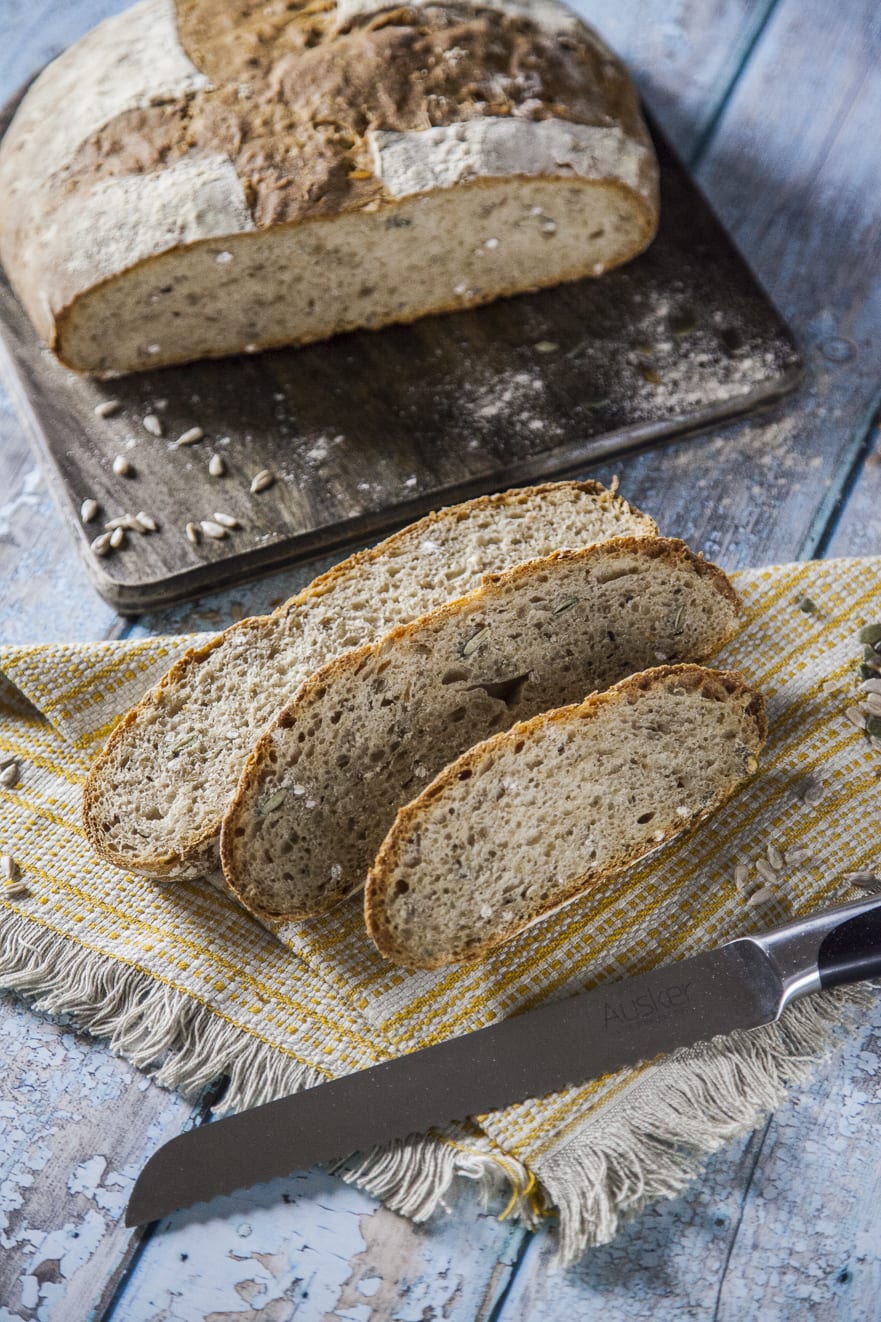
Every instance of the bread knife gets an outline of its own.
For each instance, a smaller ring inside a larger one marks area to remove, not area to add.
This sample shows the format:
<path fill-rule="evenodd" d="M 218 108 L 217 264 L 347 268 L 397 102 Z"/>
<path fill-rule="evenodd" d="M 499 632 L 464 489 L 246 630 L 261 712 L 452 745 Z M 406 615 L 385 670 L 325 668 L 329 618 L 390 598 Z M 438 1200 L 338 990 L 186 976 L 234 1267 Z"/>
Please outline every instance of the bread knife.
<path fill-rule="evenodd" d="M 489 1026 L 188 1131 L 157 1149 L 138 1177 L 126 1210 L 125 1225 L 142 1225 L 198 1203 L 466 1117 L 480 1115 L 532 1097 L 545 1095 L 737 1030 L 750 1030 L 777 1020 L 788 1004 L 814 991 L 881 976 L 881 895 L 872 895 L 620 980 L 538 1007 Z"/>

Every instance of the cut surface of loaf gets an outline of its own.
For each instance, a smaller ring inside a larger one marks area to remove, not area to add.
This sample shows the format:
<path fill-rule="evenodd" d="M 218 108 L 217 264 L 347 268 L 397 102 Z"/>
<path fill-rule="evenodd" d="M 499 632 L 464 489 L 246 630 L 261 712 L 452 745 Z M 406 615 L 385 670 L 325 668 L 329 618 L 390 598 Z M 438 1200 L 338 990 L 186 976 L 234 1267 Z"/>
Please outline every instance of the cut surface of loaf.
<path fill-rule="evenodd" d="M 766 733 L 763 699 L 736 674 L 686 665 L 650 669 L 578 704 L 540 715 L 476 746 L 444 770 L 424 792 L 400 811 L 370 871 L 364 903 L 368 932 L 383 957 L 407 967 L 432 968 L 475 959 L 703 820 L 755 771 Z"/>
<path fill-rule="evenodd" d="M 740 603 L 726 577 L 677 540 L 621 538 L 581 550 L 563 551 L 486 579 L 480 588 L 372 644 L 335 659 L 309 679 L 256 744 L 224 822 L 220 850 L 226 880 L 248 909 L 263 919 L 300 918 L 325 911 L 360 887 L 398 808 L 416 795 L 448 763 L 477 742 L 535 713 L 575 701 L 657 661 L 707 658 L 736 631 Z"/>
<path fill-rule="evenodd" d="M 301 0 L 143 0 L 101 24 L 48 67 L 25 96 L 0 149 L 0 257 L 37 330 L 68 366 L 102 376 L 319 338 L 357 327 L 376 327 L 597 273 L 637 255 L 655 234 L 658 210 L 657 165 L 632 83 L 621 63 L 593 31 L 557 0 L 419 0 L 402 7 L 391 0 Z"/>
<path fill-rule="evenodd" d="M 91 770 L 84 792 L 84 821 L 89 841 L 101 856 L 115 865 L 159 877 L 194 876 L 217 866 L 216 844 L 223 815 L 256 737 L 309 675 L 338 653 L 358 646 L 474 588 L 484 574 L 549 553 L 561 546 L 581 546 L 619 535 L 652 536 L 658 531 L 652 520 L 597 483 L 562 482 L 487 496 L 432 514 L 330 570 L 271 615 L 246 619 L 182 658 L 121 722 Z"/>

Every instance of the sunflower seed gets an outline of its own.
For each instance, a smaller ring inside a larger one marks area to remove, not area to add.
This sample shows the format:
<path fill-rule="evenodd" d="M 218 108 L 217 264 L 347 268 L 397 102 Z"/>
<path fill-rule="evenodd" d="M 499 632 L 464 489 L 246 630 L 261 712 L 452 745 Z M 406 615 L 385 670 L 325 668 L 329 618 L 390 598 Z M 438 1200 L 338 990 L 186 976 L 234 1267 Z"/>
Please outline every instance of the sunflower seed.
<path fill-rule="evenodd" d="M 856 706 L 849 706 L 844 713 L 845 719 L 862 731 L 865 727 L 865 717 L 863 712 Z"/>
<path fill-rule="evenodd" d="M 785 862 L 788 866 L 798 866 L 809 861 L 812 857 L 812 852 L 810 848 L 802 846 L 796 846 L 786 851 L 784 858 Z"/>
<path fill-rule="evenodd" d="M 117 527 L 110 533 L 110 546 L 114 549 L 118 549 L 124 545 L 126 538 L 126 529 L 122 527 Z"/>
<path fill-rule="evenodd" d="M 879 878 L 874 872 L 866 870 L 859 870 L 861 871 L 847 872 L 843 874 L 844 879 L 848 881 L 852 886 L 859 888 L 870 889 L 879 884 Z"/>
<path fill-rule="evenodd" d="M 803 796 L 803 802 L 810 807 L 816 806 L 826 797 L 826 787 L 820 782 L 811 782 L 805 790 Z"/>
<path fill-rule="evenodd" d="M 253 478 L 250 485 L 250 490 L 251 494 L 256 494 L 265 490 L 272 486 L 276 480 L 275 476 L 269 469 L 262 469 Z"/>
<path fill-rule="evenodd" d="M 756 906 L 770 902 L 776 898 L 773 890 L 767 886 L 763 886 L 758 889 L 748 898 L 747 902 L 749 906 Z"/>
<path fill-rule="evenodd" d="M 97 404 L 94 408 L 94 412 L 98 417 L 105 418 L 109 417 L 118 412 L 121 406 L 120 401 L 116 399 L 107 399 Z"/>
<path fill-rule="evenodd" d="M 767 858 L 772 868 L 776 871 L 780 871 L 783 867 L 784 862 L 782 853 L 774 843 L 768 843 L 767 848 Z"/>
<path fill-rule="evenodd" d="M 866 693 L 881 694 L 881 677 L 868 677 L 860 686 L 861 691 Z"/>
<path fill-rule="evenodd" d="M 200 521 L 200 526 L 205 535 L 213 539 L 218 540 L 225 539 L 228 535 L 227 529 L 218 523 L 211 520 L 204 519 Z"/>
<path fill-rule="evenodd" d="M 20 776 L 20 768 L 18 762 L 14 760 L 8 764 L 0 774 L 0 785 L 6 788 L 11 788 L 18 784 Z"/>
<path fill-rule="evenodd" d="M 154 413 L 146 415 L 143 419 L 143 426 L 147 432 L 156 437 L 162 437 L 164 429 L 161 419 Z"/>
<path fill-rule="evenodd" d="M 148 533 L 153 533 L 157 532 L 159 526 L 155 519 L 150 515 L 143 511 L 139 511 L 135 516 L 137 523 L 141 525 L 140 531 Z"/>
<path fill-rule="evenodd" d="M 90 544 L 90 548 L 96 556 L 103 557 L 109 554 L 111 549 L 111 533 L 104 532 L 94 539 Z"/>
<path fill-rule="evenodd" d="M 287 789 L 282 787 L 269 795 L 258 804 L 258 811 L 259 815 L 264 816 L 276 810 L 280 807 L 287 795 Z"/>
<path fill-rule="evenodd" d="M 93 521 L 97 517 L 100 507 L 97 501 L 91 498 L 87 498 L 82 503 L 80 513 L 81 520 L 83 524 L 87 524 Z"/>
<path fill-rule="evenodd" d="M 216 478 L 226 475 L 226 465 L 224 459 L 218 454 L 213 454 L 210 459 L 208 465 L 208 469 L 209 475 Z"/>
<path fill-rule="evenodd" d="M 24 882 L 20 880 L 8 883 L 4 888 L 2 892 L 5 898 L 13 899 L 26 897 L 31 893 Z"/>
<path fill-rule="evenodd" d="M 538 352 L 547 354 L 555 352 L 559 347 L 558 343 L 547 340 L 542 340 L 536 343 L 535 347 Z"/>
<path fill-rule="evenodd" d="M 15 859 L 10 854 L 2 854 L 0 857 L 0 879 L 6 882 L 14 882 L 18 876 L 18 866 Z"/>
<path fill-rule="evenodd" d="M 198 733 L 193 733 L 183 739 L 173 746 L 171 752 L 171 756 L 175 756 L 188 747 L 192 745 L 197 741 L 199 737 Z"/>
<path fill-rule="evenodd" d="M 198 544 L 201 539 L 201 534 L 198 525 L 193 522 L 187 522 L 185 529 L 185 533 L 188 540 L 194 544 Z"/>
<path fill-rule="evenodd" d="M 104 524 L 105 531 L 109 532 L 113 532 L 119 529 L 137 531 L 141 531 L 134 516 L 127 513 L 116 517 L 108 521 Z"/>
<path fill-rule="evenodd" d="M 119 476 L 128 477 L 134 477 L 135 471 L 131 463 L 125 456 L 117 455 L 113 461 L 112 468 L 114 473 Z"/>
<path fill-rule="evenodd" d="M 559 615 L 566 612 L 572 608 L 577 602 L 577 598 L 570 598 L 554 609 L 552 613 L 555 616 Z"/>
<path fill-rule="evenodd" d="M 239 528 L 241 525 L 239 520 L 233 516 L 222 512 L 215 512 L 213 517 L 217 524 L 228 529 Z"/>
<path fill-rule="evenodd" d="M 869 693 L 863 696 L 861 707 L 863 711 L 872 715 L 881 715 L 881 694 Z"/>
<path fill-rule="evenodd" d="M 179 448 L 188 446 L 198 442 L 203 439 L 204 435 L 203 429 L 197 425 L 188 429 L 177 438 L 175 445 Z"/>
<path fill-rule="evenodd" d="M 734 867 L 733 878 L 734 884 L 738 891 L 743 891 L 747 884 L 750 871 L 749 865 L 739 864 Z"/>
<path fill-rule="evenodd" d="M 777 883 L 779 879 L 775 870 L 770 863 L 765 859 L 761 858 L 756 861 L 755 867 L 761 878 L 766 882 L 772 885 Z"/>
<path fill-rule="evenodd" d="M 463 658 L 467 658 L 477 650 L 490 632 L 488 627 L 482 627 L 475 632 L 460 648 L 460 652 Z"/>

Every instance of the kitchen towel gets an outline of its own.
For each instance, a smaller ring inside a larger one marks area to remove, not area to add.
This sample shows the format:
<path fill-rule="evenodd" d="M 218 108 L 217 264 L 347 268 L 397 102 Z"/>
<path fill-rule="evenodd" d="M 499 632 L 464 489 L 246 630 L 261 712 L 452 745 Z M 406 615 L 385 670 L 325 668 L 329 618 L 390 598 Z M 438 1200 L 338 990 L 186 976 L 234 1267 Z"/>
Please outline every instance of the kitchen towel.
<path fill-rule="evenodd" d="M 845 715 L 858 699 L 861 625 L 881 619 L 881 559 L 797 563 L 735 574 L 746 608 L 744 627 L 712 664 L 737 669 L 768 698 L 770 737 L 759 772 L 709 821 L 471 966 L 412 974 L 383 962 L 366 939 L 358 897 L 319 919 L 285 926 L 273 937 L 220 892 L 201 882 L 161 884 L 116 870 L 92 855 L 80 825 L 81 791 L 88 766 L 117 720 L 194 640 L 190 638 L 0 648 L 0 767 L 15 758 L 17 784 L 0 784 L 0 849 L 16 859 L 21 884 L 0 895 L 0 983 L 33 999 L 36 1009 L 63 1013 L 165 1085 L 192 1097 L 221 1075 L 229 1078 L 220 1109 L 238 1110 L 487 1024 L 543 1001 L 609 981 L 855 895 L 846 874 L 873 870 L 879 833 L 881 751 Z M 867 989 L 818 994 L 790 1008 L 779 1024 L 679 1052 L 667 1059 L 363 1154 L 341 1154 L 339 1173 L 418 1221 L 450 1205 L 449 1191 L 458 1176 L 478 1179 L 501 1213 L 533 1223 L 556 1217 L 563 1263 L 613 1236 L 622 1218 L 687 1186 L 710 1153 L 759 1122 L 806 1073 Z"/>

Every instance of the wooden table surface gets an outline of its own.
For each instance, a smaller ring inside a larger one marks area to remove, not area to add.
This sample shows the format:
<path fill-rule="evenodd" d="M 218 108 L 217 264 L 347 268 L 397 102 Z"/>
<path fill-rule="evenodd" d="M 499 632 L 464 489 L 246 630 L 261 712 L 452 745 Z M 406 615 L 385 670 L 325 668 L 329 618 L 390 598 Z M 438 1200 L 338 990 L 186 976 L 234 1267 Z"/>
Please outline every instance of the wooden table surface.
<path fill-rule="evenodd" d="M 149 1152 L 199 1117 L 200 1109 L 159 1088 L 95 1042 L 5 996 L 0 1001 L 4 1064 L 0 1094 L 0 1320 L 139 1322 L 437 1319 L 519 1322 L 705 1319 L 861 1322 L 881 1317 L 881 1007 L 819 1064 L 813 1077 L 760 1129 L 718 1153 L 688 1194 L 646 1210 L 613 1242 L 565 1273 L 552 1273 L 553 1235 L 527 1233 L 484 1212 L 466 1187 L 449 1214 L 420 1229 L 319 1171 L 267 1186 L 256 1204 L 243 1198 L 233 1214 L 205 1225 L 181 1216 L 157 1233 L 139 1235 L 120 1225 L 126 1189 Z M 799 338 L 808 364 L 804 388 L 776 409 L 693 442 L 658 447 L 590 473 L 606 481 L 617 471 L 625 495 L 656 516 L 664 532 L 680 536 L 728 568 L 813 556 L 881 554 L 881 466 L 876 455 L 881 374 L 881 11 L 876 0 L 647 0 L 580 0 L 579 7 L 629 60 L 650 103 Z M 224 626 L 240 608 L 256 612 L 312 577 L 316 565 L 137 621 L 119 617 L 94 594 L 70 549 L 9 400 L 0 395 L 0 637 L 5 641 L 99 638 Z M 121 4 L 116 0 L 0 0 L 0 95 L 4 99 L 50 56 Z"/>

